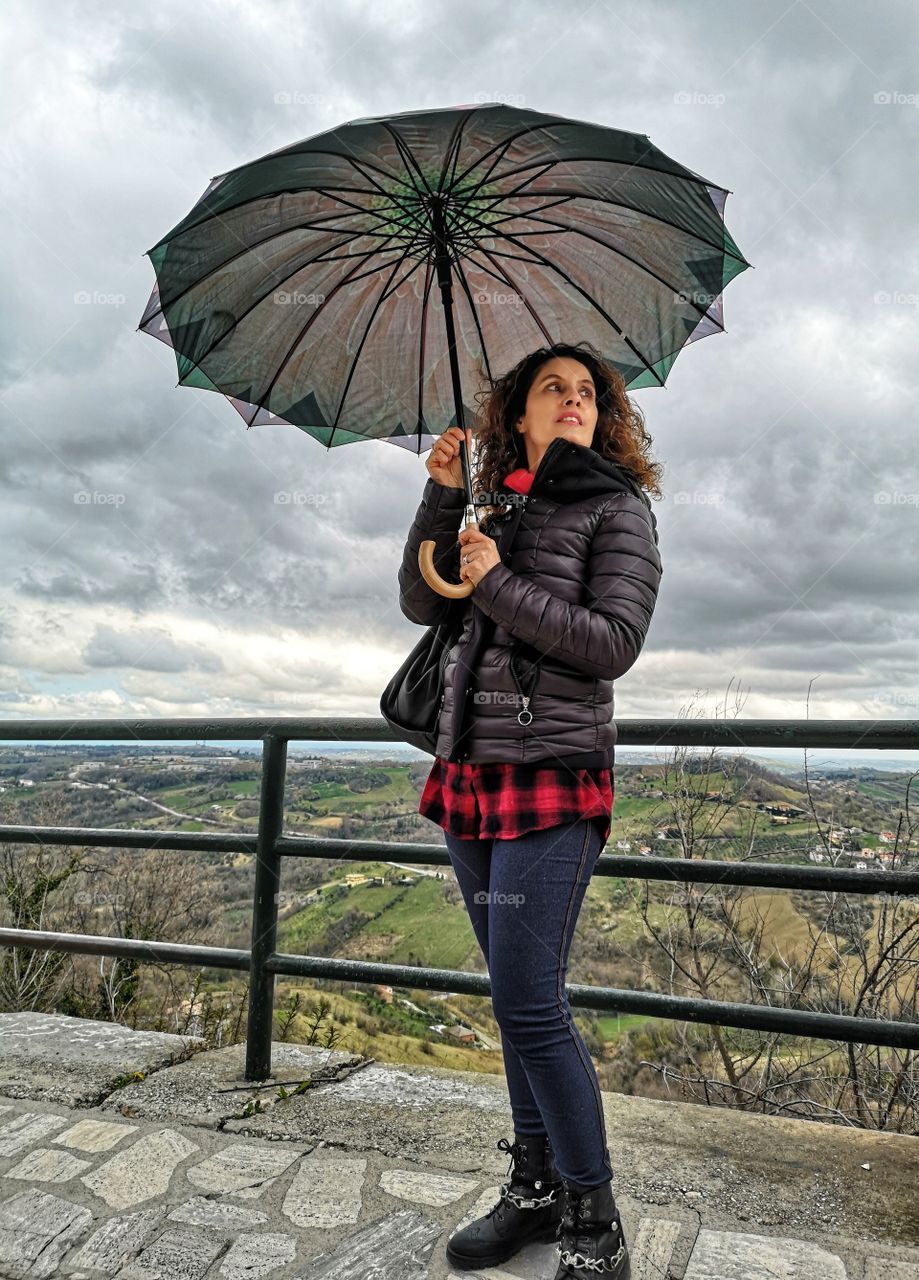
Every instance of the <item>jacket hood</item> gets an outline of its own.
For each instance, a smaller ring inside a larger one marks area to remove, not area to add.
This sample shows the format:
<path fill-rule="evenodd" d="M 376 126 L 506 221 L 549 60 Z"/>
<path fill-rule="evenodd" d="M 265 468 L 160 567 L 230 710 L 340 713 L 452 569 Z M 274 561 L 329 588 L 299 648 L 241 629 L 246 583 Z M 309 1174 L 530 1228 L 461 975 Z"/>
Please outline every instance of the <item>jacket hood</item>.
<path fill-rule="evenodd" d="M 603 457 L 590 446 L 583 446 L 560 436 L 551 442 L 537 467 L 528 496 L 530 500 L 543 497 L 559 506 L 607 494 L 626 491 L 639 498 L 647 506 L 656 543 L 658 541 L 656 517 L 646 493 L 633 473 L 626 468 Z"/>

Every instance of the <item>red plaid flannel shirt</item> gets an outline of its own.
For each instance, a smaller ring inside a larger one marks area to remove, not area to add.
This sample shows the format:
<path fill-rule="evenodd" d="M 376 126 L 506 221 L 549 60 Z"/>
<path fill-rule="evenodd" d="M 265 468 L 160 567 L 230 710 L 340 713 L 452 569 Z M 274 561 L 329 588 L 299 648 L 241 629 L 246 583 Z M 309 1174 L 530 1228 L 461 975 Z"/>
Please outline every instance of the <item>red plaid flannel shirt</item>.
<path fill-rule="evenodd" d="M 486 762 L 448 762 L 437 755 L 421 796 L 419 812 L 459 839 L 515 838 L 529 831 L 590 818 L 603 818 L 603 846 L 609 837 L 614 796 L 612 769 L 569 769 L 563 765 Z M 533 475 L 522 468 L 505 476 L 504 484 L 521 492 L 528 492 Z"/>
<path fill-rule="evenodd" d="M 614 795 L 613 769 L 569 769 L 561 765 L 484 762 L 450 762 L 436 756 L 421 796 L 419 812 L 456 837 L 470 839 L 512 839 L 529 831 L 590 818 L 603 819 L 603 846 L 609 838 Z"/>

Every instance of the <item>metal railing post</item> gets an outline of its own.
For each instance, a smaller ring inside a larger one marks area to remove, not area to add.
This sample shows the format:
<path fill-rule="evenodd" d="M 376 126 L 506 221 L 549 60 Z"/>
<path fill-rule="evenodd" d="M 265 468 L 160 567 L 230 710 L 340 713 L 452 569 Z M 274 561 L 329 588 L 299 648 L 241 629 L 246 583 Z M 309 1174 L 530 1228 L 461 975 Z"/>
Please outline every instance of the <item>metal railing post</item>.
<path fill-rule="evenodd" d="M 256 1081 L 264 1080 L 271 1075 L 271 1047 L 275 975 L 265 968 L 266 960 L 276 949 L 281 859 L 276 850 L 276 842 L 282 832 L 284 794 L 287 754 L 287 740 L 268 733 L 263 740 L 262 769 L 251 939 L 249 1005 L 247 1034 L 245 1079 Z"/>

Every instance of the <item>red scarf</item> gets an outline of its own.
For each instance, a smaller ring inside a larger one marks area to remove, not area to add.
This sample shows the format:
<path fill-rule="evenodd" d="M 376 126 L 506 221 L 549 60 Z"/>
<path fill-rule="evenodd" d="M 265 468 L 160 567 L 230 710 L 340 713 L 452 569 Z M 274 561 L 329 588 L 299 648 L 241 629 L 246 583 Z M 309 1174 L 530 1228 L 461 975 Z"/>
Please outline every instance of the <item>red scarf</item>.
<path fill-rule="evenodd" d="M 534 478 L 534 474 L 524 468 L 520 468 L 513 471 L 504 477 L 503 483 L 514 491 L 525 494 L 529 493 Z"/>

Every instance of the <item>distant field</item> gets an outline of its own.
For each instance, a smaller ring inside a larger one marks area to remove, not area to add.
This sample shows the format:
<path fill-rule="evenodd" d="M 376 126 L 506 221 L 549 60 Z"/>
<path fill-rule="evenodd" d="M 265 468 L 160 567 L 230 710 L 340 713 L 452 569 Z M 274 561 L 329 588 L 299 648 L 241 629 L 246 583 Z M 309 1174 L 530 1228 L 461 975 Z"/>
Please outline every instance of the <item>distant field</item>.
<path fill-rule="evenodd" d="M 605 1042 L 613 1041 L 622 1035 L 651 1021 L 657 1021 L 649 1015 L 633 1014 L 622 1014 L 597 1017 L 595 1023 L 598 1033 Z"/>
<path fill-rule="evenodd" d="M 468 956 L 477 950 L 477 944 L 464 907 L 447 904 L 443 896 L 443 882 L 422 876 L 411 887 L 389 883 L 394 869 L 379 864 L 369 874 L 385 874 L 387 882 L 384 886 L 356 885 L 337 900 L 330 900 L 325 893 L 319 901 L 303 908 L 280 925 L 281 949 L 288 951 L 307 951 L 310 940 L 321 936 L 348 912 L 358 911 L 375 917 L 350 935 L 363 954 L 377 948 L 381 960 L 391 963 L 408 963 L 412 955 L 433 967 L 462 968 Z M 365 872 L 365 864 L 353 864 L 348 870 Z"/>

